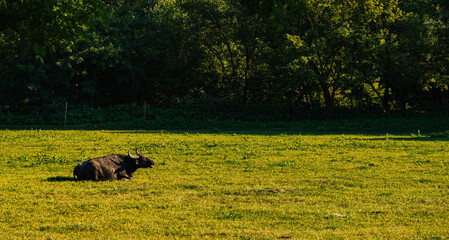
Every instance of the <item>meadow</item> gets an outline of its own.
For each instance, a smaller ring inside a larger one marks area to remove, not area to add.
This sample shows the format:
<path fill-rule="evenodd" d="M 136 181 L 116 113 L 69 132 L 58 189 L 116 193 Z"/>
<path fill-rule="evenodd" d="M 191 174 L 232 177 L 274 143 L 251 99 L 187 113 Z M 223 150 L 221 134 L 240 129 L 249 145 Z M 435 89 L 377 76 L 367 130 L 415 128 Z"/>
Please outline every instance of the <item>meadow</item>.
<path fill-rule="evenodd" d="M 2 171 L 0 182 L 0 238 L 5 239 L 445 239 L 449 238 L 449 146 L 447 138 L 430 138 L 424 135 L 380 133 L 376 134 L 330 133 L 305 134 L 292 130 L 286 133 L 277 131 L 205 132 L 113 130 L 0 130 L 0 164 Z M 88 159 L 113 153 L 126 154 L 128 150 L 136 148 L 156 162 L 155 168 L 137 170 L 132 181 L 75 182 L 71 173 L 75 165 Z"/>

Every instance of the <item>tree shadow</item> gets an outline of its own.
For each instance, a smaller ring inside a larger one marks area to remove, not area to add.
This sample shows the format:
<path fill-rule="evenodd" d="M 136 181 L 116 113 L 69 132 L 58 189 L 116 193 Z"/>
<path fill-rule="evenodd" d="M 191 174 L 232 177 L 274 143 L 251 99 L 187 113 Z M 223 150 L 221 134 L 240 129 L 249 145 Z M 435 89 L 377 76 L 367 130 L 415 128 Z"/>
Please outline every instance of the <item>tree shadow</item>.
<path fill-rule="evenodd" d="M 48 182 L 72 182 L 76 181 L 76 179 L 72 177 L 65 177 L 61 176 L 58 176 L 54 177 L 50 177 L 45 180 Z"/>
<path fill-rule="evenodd" d="M 388 134 L 405 136 L 419 132 L 426 136 L 443 131 L 447 131 L 448 121 L 446 118 L 402 118 L 346 119 L 307 119 L 295 121 L 261 121 L 247 122 L 234 120 L 224 121 L 217 120 L 203 121 L 191 121 L 187 120 L 181 124 L 169 123 L 160 125 L 149 122 L 131 122 L 124 124 L 112 122 L 107 122 L 96 124 L 86 124 L 62 126 L 56 125 L 6 125 L 0 124 L 0 130 L 31 130 L 35 129 L 44 130 L 69 130 L 92 131 L 104 130 L 114 133 L 144 134 L 153 133 L 176 134 L 225 134 L 248 135 L 274 136 L 281 135 L 312 135 L 316 136 L 325 135 L 360 135 L 375 136 L 380 140 L 390 139 L 393 137 L 383 137 Z M 415 139 L 404 137 L 398 137 L 393 140 L 422 141 L 448 141 L 449 138 L 430 138 L 426 139 L 419 137 Z"/>
<path fill-rule="evenodd" d="M 420 137 L 398 137 L 390 136 L 392 137 L 387 137 L 371 138 L 367 138 L 363 140 L 374 141 L 384 141 L 388 140 L 399 141 L 430 141 L 428 142 L 434 141 L 432 142 L 441 141 L 449 141 L 449 138 L 440 138 L 424 136 Z"/>

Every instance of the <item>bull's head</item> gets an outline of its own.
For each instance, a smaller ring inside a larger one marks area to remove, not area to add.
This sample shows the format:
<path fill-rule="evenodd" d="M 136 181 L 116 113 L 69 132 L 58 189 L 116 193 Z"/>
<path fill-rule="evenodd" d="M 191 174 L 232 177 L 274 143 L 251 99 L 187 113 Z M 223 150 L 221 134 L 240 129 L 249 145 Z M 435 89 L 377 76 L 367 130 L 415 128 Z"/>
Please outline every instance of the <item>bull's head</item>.
<path fill-rule="evenodd" d="M 136 161 L 136 165 L 140 168 L 152 168 L 155 164 L 155 162 L 144 155 L 138 152 L 137 148 L 136 151 L 136 152 L 138 156 L 135 156 L 131 155 L 130 151 L 128 152 L 128 156 Z"/>

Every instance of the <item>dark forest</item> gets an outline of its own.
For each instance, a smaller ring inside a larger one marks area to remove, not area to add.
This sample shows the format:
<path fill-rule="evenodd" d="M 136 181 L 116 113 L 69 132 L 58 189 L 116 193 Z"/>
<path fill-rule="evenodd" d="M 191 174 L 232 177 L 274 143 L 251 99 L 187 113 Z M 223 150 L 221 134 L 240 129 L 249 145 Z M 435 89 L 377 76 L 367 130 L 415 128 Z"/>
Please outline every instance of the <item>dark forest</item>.
<path fill-rule="evenodd" d="M 205 103 L 233 103 L 241 105 L 294 106 L 298 108 L 324 112 L 339 109 L 347 109 L 359 112 L 375 112 L 409 111 L 422 112 L 443 111 L 449 97 L 449 0 L 268 0 L 253 1 L 243 0 L 83 0 L 50 0 L 46 1 L 28 0 L 0 0 L 0 107 L 5 112 L 39 112 L 52 105 L 66 103 L 93 106 L 140 105 L 145 103 L 150 107 L 187 106 Z"/>

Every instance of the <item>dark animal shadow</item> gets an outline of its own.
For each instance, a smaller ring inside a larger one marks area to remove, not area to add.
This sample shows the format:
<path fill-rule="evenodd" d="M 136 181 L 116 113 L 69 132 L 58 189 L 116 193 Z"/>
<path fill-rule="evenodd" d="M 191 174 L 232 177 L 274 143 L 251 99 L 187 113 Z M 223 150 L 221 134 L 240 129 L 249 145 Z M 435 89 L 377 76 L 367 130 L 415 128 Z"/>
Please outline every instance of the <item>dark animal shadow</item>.
<path fill-rule="evenodd" d="M 50 177 L 45 180 L 45 181 L 50 182 L 61 182 L 76 181 L 76 179 L 72 177 L 68 177 L 59 176 L 55 177 Z"/>

